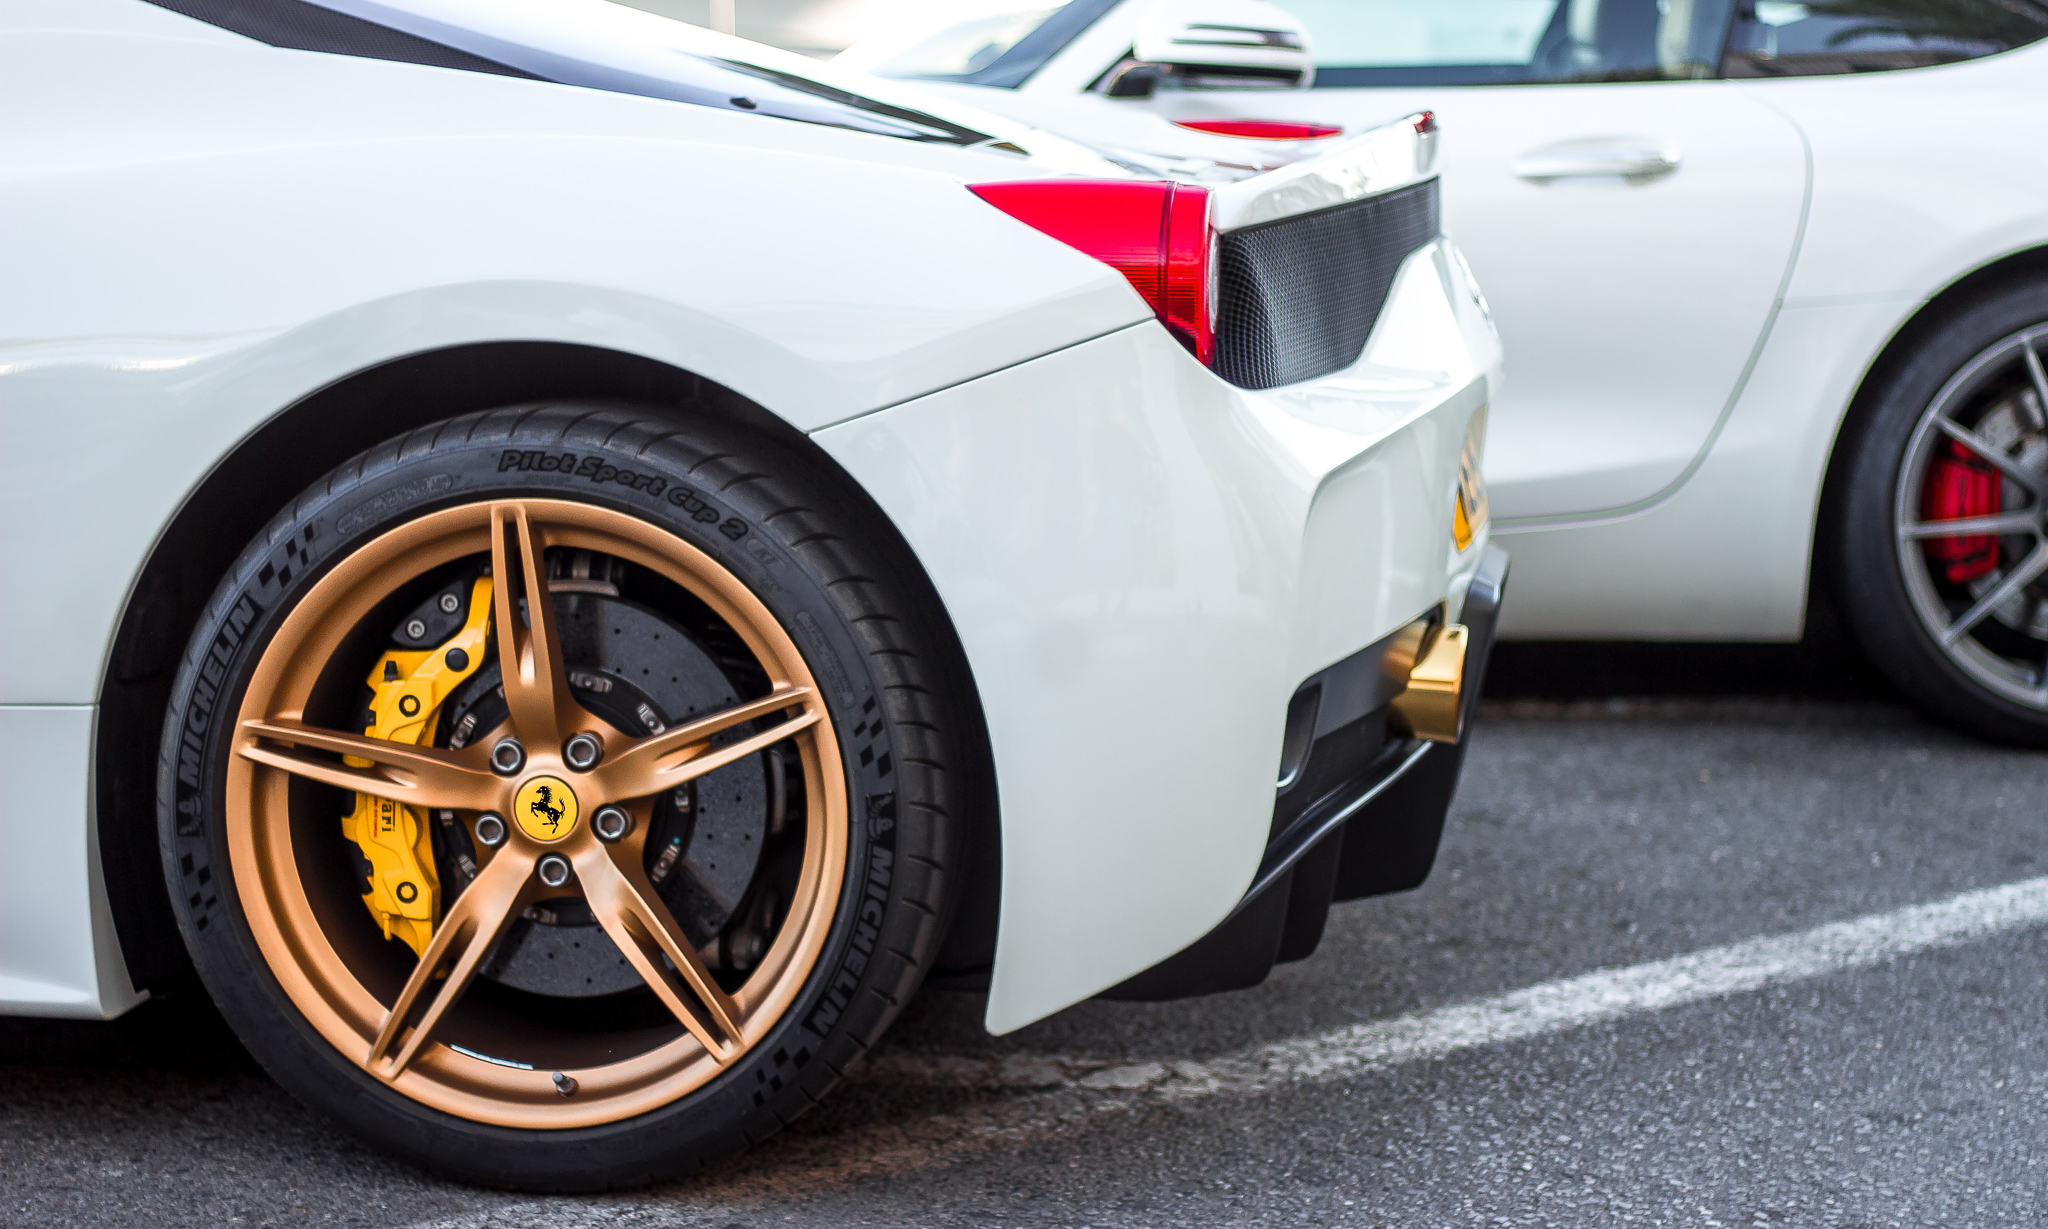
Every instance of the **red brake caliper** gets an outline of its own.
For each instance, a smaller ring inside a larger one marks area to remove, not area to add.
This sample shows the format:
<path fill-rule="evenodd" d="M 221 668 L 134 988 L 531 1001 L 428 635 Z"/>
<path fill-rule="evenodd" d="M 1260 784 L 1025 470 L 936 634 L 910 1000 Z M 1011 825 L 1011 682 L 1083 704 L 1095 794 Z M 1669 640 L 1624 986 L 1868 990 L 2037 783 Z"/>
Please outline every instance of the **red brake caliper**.
<path fill-rule="evenodd" d="M 1996 469 L 1956 441 L 1946 441 L 1947 455 L 1937 455 L 1930 465 L 1923 486 L 1921 517 L 1930 522 L 1992 515 L 2002 509 L 2002 476 Z M 1969 535 L 1927 539 L 1924 545 L 1929 559 L 1945 567 L 1948 581 L 1960 584 L 1993 571 L 1999 564 L 1999 541 L 1995 535 Z"/>

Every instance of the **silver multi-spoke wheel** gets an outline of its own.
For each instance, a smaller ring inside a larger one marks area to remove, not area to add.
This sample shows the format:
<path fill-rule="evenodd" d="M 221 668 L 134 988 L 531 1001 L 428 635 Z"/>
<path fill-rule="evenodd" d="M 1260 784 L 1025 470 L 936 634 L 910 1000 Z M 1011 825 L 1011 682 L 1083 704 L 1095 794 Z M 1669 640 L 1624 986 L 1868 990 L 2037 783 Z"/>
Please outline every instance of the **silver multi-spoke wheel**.
<path fill-rule="evenodd" d="M 2010 702 L 2048 712 L 2048 522 L 2048 376 L 2040 352 L 2048 343 L 2048 324 L 2007 335 L 1960 367 L 1927 405 L 1909 439 L 1895 487 L 1892 514 L 1900 571 L 1914 611 L 1932 642 L 1968 677 Z"/>

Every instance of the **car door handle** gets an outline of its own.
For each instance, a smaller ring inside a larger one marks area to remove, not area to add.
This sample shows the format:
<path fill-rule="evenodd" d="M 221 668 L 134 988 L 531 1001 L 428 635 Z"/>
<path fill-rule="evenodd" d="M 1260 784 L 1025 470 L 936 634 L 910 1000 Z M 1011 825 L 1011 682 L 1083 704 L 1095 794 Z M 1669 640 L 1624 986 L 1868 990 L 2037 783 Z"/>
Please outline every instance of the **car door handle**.
<path fill-rule="evenodd" d="M 1542 183 L 1569 178 L 1617 177 L 1638 184 L 1664 177 L 1679 169 L 1682 159 L 1678 150 L 1667 143 L 1646 137 L 1597 137 L 1559 142 L 1526 152 L 1511 163 L 1511 173 L 1525 180 Z"/>

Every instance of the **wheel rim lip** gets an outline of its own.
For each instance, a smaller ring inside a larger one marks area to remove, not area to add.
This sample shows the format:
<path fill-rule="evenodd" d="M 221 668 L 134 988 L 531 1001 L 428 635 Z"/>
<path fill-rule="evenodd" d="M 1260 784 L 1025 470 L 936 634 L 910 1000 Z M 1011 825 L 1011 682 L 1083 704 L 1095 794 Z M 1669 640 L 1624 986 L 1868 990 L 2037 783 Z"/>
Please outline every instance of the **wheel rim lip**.
<path fill-rule="evenodd" d="M 740 636 L 775 685 L 805 686 L 818 696 L 819 720 L 790 736 L 805 776 L 807 808 L 803 863 L 790 912 L 756 969 L 732 996 L 740 1009 L 741 1055 L 752 1050 L 787 1014 L 821 956 L 844 883 L 849 827 L 846 783 L 830 711 L 794 641 L 761 601 L 725 567 L 673 533 L 621 512 L 580 502 L 512 496 L 444 508 L 385 532 L 335 563 L 274 630 L 258 656 L 235 722 L 300 712 L 326 662 L 370 608 L 402 582 L 456 558 L 488 553 L 491 506 L 519 501 L 545 530 L 548 545 L 601 548 L 656 571 L 700 598 Z M 315 1031 L 360 1070 L 387 1009 L 361 982 L 329 940 L 298 876 L 290 829 L 289 774 L 230 754 L 225 776 L 227 845 L 240 907 L 270 974 Z M 394 1081 L 377 1080 L 416 1101 L 472 1121 L 519 1128 L 563 1128 L 598 1125 L 658 1109 L 700 1088 L 725 1070 L 689 1032 L 630 1058 L 597 1066 L 564 1069 L 580 1086 L 573 1099 L 558 1093 L 549 1070 L 521 1070 L 467 1054 L 434 1037 Z M 567 770 L 552 756 L 530 750 L 521 778 Z"/>
<path fill-rule="evenodd" d="M 2048 672 L 2025 672 L 1977 641 L 1972 628 L 1953 643 L 1944 643 L 1945 632 L 1954 619 L 1936 588 L 1921 540 L 1903 537 L 1902 526 L 1917 522 L 1926 473 L 1936 444 L 1944 437 L 1936 424 L 2015 362 L 2024 365 L 2026 347 L 2048 335 L 2048 325 L 2037 325 L 2014 332 L 1979 353 L 1948 379 L 1923 411 L 1909 440 L 1896 484 L 1892 512 L 1892 536 L 1910 604 L 1934 647 L 1967 675 L 2002 698 L 2038 711 L 2048 711 Z M 2048 516 L 2048 501 L 2035 498 L 2033 510 Z M 2048 538 L 2036 530 L 2036 550 L 2048 549 Z"/>

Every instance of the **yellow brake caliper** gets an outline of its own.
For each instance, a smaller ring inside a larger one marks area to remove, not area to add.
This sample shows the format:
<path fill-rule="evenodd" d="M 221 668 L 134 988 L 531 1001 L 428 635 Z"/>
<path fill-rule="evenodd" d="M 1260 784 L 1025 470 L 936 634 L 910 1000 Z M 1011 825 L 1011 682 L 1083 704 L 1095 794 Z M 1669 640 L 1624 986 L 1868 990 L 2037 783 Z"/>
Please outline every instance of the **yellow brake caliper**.
<path fill-rule="evenodd" d="M 396 935 L 423 956 L 439 913 L 439 886 L 427 822 L 409 807 L 359 791 L 352 812 L 343 819 L 343 833 L 358 846 L 370 864 L 369 889 L 362 899 L 388 939 Z M 456 687 L 484 665 L 493 582 L 487 577 L 475 579 L 465 624 L 453 637 L 430 651 L 386 651 L 371 672 L 368 737 L 417 745 L 428 740 L 443 703 Z M 345 755 L 344 762 L 357 767 L 370 767 L 369 761 Z"/>

